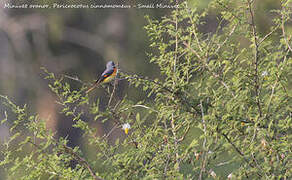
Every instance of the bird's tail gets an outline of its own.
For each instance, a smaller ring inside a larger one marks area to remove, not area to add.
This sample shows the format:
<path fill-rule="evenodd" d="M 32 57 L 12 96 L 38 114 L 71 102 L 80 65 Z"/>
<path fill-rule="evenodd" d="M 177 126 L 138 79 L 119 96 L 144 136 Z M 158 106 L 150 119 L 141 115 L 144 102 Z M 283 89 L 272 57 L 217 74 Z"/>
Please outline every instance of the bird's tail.
<path fill-rule="evenodd" d="M 87 94 L 97 87 L 100 83 L 100 81 L 98 81 L 94 83 L 86 92 L 86 94 Z"/>

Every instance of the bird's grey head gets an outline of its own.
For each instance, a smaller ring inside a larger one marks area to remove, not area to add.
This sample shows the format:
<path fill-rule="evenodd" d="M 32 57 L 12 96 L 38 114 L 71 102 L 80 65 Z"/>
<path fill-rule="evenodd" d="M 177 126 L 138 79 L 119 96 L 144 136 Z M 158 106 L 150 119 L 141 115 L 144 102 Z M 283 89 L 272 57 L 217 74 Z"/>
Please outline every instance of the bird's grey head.
<path fill-rule="evenodd" d="M 113 61 L 109 61 L 106 66 L 107 68 L 108 69 L 116 67 L 115 66 L 114 62 Z"/>

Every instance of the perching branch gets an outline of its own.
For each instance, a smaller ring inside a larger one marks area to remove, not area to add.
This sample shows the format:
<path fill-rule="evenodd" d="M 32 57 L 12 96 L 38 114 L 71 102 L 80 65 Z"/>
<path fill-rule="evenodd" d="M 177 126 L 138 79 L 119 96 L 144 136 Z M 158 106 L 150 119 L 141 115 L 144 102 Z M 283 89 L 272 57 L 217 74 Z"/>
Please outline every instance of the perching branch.
<path fill-rule="evenodd" d="M 114 87 L 112 92 L 108 103 L 108 108 L 110 106 L 113 96 L 115 92 L 118 81 L 115 79 L 114 80 Z M 117 62 L 117 69 L 120 69 L 118 68 L 119 66 L 119 64 Z M 118 75 L 118 72 L 117 73 Z"/>

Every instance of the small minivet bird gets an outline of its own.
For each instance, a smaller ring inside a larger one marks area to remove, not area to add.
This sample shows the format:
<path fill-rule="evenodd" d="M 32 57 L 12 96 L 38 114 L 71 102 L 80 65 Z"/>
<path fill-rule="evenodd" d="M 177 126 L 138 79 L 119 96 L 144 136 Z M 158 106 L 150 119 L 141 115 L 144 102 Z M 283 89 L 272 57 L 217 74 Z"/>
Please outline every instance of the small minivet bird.
<path fill-rule="evenodd" d="M 100 78 L 96 80 L 96 81 L 93 85 L 93 86 L 89 88 L 86 92 L 87 93 L 88 93 L 98 86 L 99 84 L 108 83 L 110 82 L 116 77 L 117 73 L 117 69 L 113 61 L 109 61 L 106 66 L 106 70 L 101 74 Z"/>

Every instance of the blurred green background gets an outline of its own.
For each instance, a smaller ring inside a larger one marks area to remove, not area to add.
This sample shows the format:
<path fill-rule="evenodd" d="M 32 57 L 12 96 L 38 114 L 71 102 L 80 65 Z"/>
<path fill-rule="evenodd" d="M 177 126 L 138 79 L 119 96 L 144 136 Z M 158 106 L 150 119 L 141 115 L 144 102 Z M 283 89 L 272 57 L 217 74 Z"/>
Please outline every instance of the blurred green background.
<path fill-rule="evenodd" d="M 4 8 L 6 2 L 15 5 L 28 4 L 46 4 L 45 0 L 34 0 L 28 1 L 20 0 L 0 1 L 0 94 L 8 96 L 19 105 L 27 104 L 32 112 L 38 113 L 40 117 L 46 119 L 47 127 L 57 132 L 58 137 L 68 137 L 70 147 L 82 144 L 79 130 L 71 128 L 72 120 L 66 118 L 59 113 L 60 107 L 55 102 L 56 98 L 49 89 L 40 67 L 45 67 L 51 72 L 73 76 L 78 76 L 82 81 L 91 82 L 104 70 L 107 61 L 112 60 L 119 63 L 120 68 L 125 72 L 142 75 L 152 78 L 160 78 L 159 69 L 154 65 L 149 63 L 149 58 L 146 53 L 156 52 L 148 47 L 150 43 L 143 26 L 147 24 L 145 15 L 149 15 L 153 19 L 159 19 L 170 14 L 173 9 L 140 9 L 136 8 L 122 9 L 19 9 Z M 273 13 L 269 10 L 280 8 L 280 0 L 262 0 L 256 2 L 256 15 L 257 27 L 262 35 L 269 32 L 272 21 Z M 118 4 L 132 5 L 141 3 L 146 5 L 159 2 L 154 0 L 141 1 L 135 0 L 115 1 L 101 0 L 97 1 L 83 0 L 82 4 Z M 208 14 L 205 19 L 206 23 L 198 29 L 205 33 L 214 33 L 218 24 L 218 15 L 216 11 Z M 119 94 L 123 95 L 125 91 L 131 95 L 131 99 L 138 101 L 144 98 L 144 94 L 122 82 Z M 207 7 L 210 0 L 188 0 L 189 6 L 201 10 Z M 8 128 L 2 125 L 0 129 L 1 144 L 5 138 L 9 137 Z M 103 88 L 99 88 L 92 93 L 91 98 L 103 96 Z M 81 1 L 64 0 L 58 2 L 62 4 L 80 4 Z M 105 125 L 98 124 L 101 134 L 109 128 Z M 80 87 L 79 83 L 69 80 L 74 89 Z M 5 116 L 0 103 L 0 120 Z M 286 32 L 291 34 L 291 23 Z M 169 1 L 161 0 L 166 5 Z M 51 4 L 57 1 L 50 1 Z"/>

